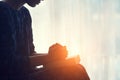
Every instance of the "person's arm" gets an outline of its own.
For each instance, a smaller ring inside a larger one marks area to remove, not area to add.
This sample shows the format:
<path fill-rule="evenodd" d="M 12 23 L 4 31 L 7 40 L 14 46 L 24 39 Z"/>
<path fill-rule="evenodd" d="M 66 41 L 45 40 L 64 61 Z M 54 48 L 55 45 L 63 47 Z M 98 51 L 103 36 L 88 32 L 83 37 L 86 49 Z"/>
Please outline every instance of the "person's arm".
<path fill-rule="evenodd" d="M 49 56 L 46 54 L 41 54 L 43 55 L 38 54 L 37 55 L 29 56 L 31 66 L 37 66 L 45 64 L 49 62 L 50 60 L 49 61 Z"/>
<path fill-rule="evenodd" d="M 64 60 L 65 59 L 67 55 L 67 51 L 65 47 L 57 43 L 55 44 L 54 44 L 51 46 L 49 48 L 48 54 L 38 54 L 34 53 L 34 55 L 29 57 L 30 59 L 31 66 L 35 66 L 47 64 L 53 62 L 61 60 Z"/>
<path fill-rule="evenodd" d="M 24 7 L 22 7 L 22 9 L 24 13 L 22 13 L 26 16 L 25 20 L 27 24 L 28 23 L 25 29 L 26 31 L 27 32 L 23 34 L 26 36 L 27 36 L 27 38 L 29 42 L 28 41 L 29 46 L 30 50 L 29 48 L 30 52 L 29 59 L 31 67 L 35 67 L 36 66 L 41 65 L 47 62 L 49 58 L 48 57 L 47 55 L 43 53 L 44 54 L 38 53 L 36 53 L 34 44 L 33 43 L 33 38 L 32 25 L 31 26 L 32 22 L 32 19 L 30 13 L 28 9 Z"/>
<path fill-rule="evenodd" d="M 34 53 L 34 55 L 30 56 L 29 55 L 30 63 L 32 67 L 46 64 L 51 63 L 56 61 L 60 61 L 64 59 L 59 59 L 58 57 L 60 56 L 57 57 L 53 55 L 53 56 L 46 53 L 47 54 L 42 53 L 44 54 L 40 53 L 41 54 Z M 72 61 L 74 58 L 72 59 L 71 57 Z"/>

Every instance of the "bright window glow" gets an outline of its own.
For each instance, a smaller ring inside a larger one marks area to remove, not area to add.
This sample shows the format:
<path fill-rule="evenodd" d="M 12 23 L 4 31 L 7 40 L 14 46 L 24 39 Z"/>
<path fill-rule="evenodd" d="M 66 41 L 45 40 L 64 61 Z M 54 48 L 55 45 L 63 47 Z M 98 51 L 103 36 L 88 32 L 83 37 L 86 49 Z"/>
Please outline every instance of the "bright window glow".
<path fill-rule="evenodd" d="M 67 46 L 69 52 L 69 56 L 73 56 L 79 54 L 81 59 L 80 63 L 84 65 L 91 79 L 92 80 L 120 80 L 120 63 L 119 65 L 120 58 L 120 54 L 119 56 L 120 50 L 120 1 L 118 0 L 44 0 L 40 5 L 33 9 L 27 6 L 29 9 L 31 13 L 33 21 L 33 26 L 34 42 L 36 49 L 37 52 L 42 53 L 47 53 L 50 46 L 56 42 Z"/>

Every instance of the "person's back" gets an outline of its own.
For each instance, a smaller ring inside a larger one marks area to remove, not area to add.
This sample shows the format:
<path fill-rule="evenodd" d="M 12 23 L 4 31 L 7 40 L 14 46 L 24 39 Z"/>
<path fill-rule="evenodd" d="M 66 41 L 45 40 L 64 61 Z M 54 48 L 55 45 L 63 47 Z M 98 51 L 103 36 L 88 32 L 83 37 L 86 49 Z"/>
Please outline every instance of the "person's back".
<path fill-rule="evenodd" d="M 0 2 L 0 65 L 0 80 L 27 80 L 28 75 L 29 63 L 28 55 L 33 52 L 30 51 L 33 50 L 32 47 L 28 46 L 32 44 L 32 40 L 30 38 L 30 35 L 32 38 L 32 32 L 30 32 L 31 26 L 31 19 L 28 10 L 24 7 L 23 7 L 18 11 L 11 8 L 8 4 L 4 2 Z M 31 41 L 30 43 L 30 39 Z"/>

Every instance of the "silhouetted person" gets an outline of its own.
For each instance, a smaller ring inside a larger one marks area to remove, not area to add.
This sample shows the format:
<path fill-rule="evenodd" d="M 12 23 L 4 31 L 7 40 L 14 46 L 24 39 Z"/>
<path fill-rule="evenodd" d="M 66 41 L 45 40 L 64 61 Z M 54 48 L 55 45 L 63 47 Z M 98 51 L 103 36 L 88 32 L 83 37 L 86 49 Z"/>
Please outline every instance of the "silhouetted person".
<path fill-rule="evenodd" d="M 35 55 L 34 47 L 33 42 L 32 30 L 31 23 L 32 22 L 30 14 L 28 10 L 28 9 L 23 6 L 26 2 L 29 6 L 34 7 L 42 1 L 40 0 L 5 0 L 0 2 L 0 80 L 30 80 L 32 75 L 32 79 L 34 77 L 31 72 L 31 67 L 32 69 L 36 66 L 43 64 L 47 66 L 46 64 L 53 61 L 59 60 L 59 58 L 57 57 L 53 57 L 50 55 Z M 43 71 L 42 75 L 47 76 Z M 41 77 L 40 79 L 42 79 Z"/>
<path fill-rule="evenodd" d="M 34 68 L 35 66 L 51 61 L 47 59 L 50 57 L 47 55 L 34 55 L 35 51 L 34 50 L 33 40 L 32 31 L 31 22 L 32 22 L 30 14 L 28 10 L 28 9 L 23 6 L 26 2 L 29 6 L 34 7 L 42 1 L 40 0 L 5 0 L 0 2 L 0 80 L 30 80 L 30 76 L 29 76 L 31 68 L 32 67 Z"/>

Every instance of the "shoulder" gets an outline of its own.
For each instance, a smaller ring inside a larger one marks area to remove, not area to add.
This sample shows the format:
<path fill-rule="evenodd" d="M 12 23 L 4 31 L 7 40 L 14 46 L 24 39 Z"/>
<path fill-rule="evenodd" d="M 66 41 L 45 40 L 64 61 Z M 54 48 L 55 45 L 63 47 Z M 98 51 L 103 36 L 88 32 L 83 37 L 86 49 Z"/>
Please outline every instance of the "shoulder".
<path fill-rule="evenodd" d="M 26 21 L 31 21 L 31 16 L 29 11 L 26 7 L 22 6 L 24 7 L 20 7 L 22 8 L 19 10 L 21 14 L 24 18 Z"/>
<path fill-rule="evenodd" d="M 20 10 L 28 12 L 30 11 L 24 6 L 22 6 Z"/>
<path fill-rule="evenodd" d="M 21 6 L 20 12 L 27 15 L 30 15 L 30 13 L 28 9 L 24 6 L 22 8 Z"/>

